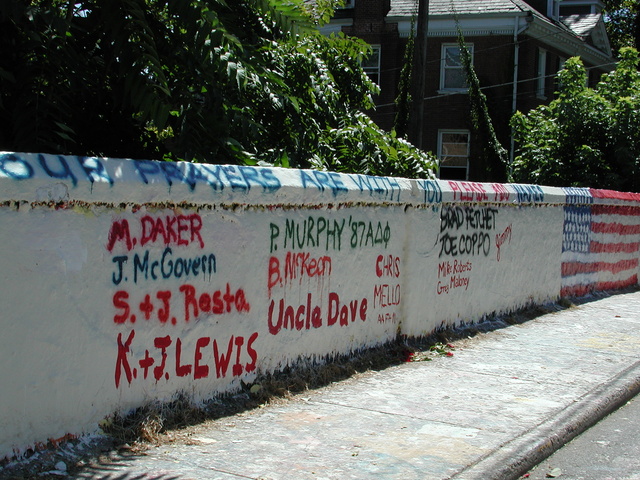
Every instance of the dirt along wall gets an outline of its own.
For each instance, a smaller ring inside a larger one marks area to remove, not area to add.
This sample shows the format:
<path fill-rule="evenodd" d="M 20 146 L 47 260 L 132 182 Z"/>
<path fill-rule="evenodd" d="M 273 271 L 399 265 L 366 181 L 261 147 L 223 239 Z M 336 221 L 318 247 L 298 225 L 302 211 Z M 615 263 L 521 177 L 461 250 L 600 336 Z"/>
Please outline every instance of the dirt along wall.
<path fill-rule="evenodd" d="M 312 361 L 390 342 L 398 335 L 421 336 L 445 327 L 534 304 L 557 300 L 562 295 L 583 295 L 592 291 L 637 285 L 640 232 L 640 195 L 592 190 L 372 177 L 313 171 L 12 153 L 0 153 L 1 327 L 0 457 L 10 456 L 49 439 L 95 432 L 101 419 L 157 399 L 168 400 L 181 391 L 197 401 L 237 389 L 241 381 L 249 384 L 261 373 L 273 372 L 304 359 Z"/>

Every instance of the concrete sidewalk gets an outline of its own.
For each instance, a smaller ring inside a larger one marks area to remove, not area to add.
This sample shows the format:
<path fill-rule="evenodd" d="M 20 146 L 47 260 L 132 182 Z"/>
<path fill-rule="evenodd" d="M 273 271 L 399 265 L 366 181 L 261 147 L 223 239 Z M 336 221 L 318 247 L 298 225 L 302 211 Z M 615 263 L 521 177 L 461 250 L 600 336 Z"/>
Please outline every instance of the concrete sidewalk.
<path fill-rule="evenodd" d="M 361 375 L 265 408 L 226 418 L 195 428 L 190 436 L 180 437 L 175 443 L 151 449 L 142 456 L 134 456 L 112 464 L 87 468 L 75 478 L 148 479 L 447 479 L 516 479 L 558 447 L 640 391 L 640 291 L 606 297 L 528 321 L 455 342 L 454 355 L 427 362 L 413 362 Z"/>

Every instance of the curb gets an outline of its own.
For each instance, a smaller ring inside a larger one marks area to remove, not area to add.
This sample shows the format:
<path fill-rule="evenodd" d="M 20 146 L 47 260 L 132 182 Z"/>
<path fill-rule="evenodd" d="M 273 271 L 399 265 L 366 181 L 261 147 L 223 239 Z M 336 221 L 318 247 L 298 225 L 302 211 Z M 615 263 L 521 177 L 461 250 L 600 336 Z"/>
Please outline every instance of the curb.
<path fill-rule="evenodd" d="M 618 374 L 609 381 L 594 389 L 536 427 L 506 443 L 474 464 L 452 476 L 450 480 L 516 480 L 530 469 L 544 460 L 568 442 L 594 425 L 606 416 L 621 407 L 640 392 L 640 360 Z"/>

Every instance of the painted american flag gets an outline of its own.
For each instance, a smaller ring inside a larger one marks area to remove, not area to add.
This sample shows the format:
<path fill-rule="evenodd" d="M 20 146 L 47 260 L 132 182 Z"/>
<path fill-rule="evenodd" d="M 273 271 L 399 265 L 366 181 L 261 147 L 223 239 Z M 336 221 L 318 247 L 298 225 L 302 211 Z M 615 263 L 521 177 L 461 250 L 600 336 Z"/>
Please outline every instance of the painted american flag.
<path fill-rule="evenodd" d="M 564 221 L 561 263 L 562 268 L 561 296 L 580 296 L 596 291 L 621 289 L 638 284 L 638 268 L 640 257 L 640 194 L 625 193 L 602 190 L 575 188 L 566 188 L 567 204 L 564 208 Z"/>

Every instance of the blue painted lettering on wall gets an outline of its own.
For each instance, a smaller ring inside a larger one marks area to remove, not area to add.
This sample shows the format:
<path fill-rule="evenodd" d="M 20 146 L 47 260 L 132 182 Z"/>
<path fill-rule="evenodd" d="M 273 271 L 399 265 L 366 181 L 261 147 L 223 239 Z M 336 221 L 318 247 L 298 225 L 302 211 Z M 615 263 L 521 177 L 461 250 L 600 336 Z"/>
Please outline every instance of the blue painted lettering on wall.
<path fill-rule="evenodd" d="M 441 203 L 443 196 L 441 187 L 439 182 L 430 180 L 417 180 L 418 185 L 424 192 L 424 203 Z"/>
<path fill-rule="evenodd" d="M 96 181 L 106 181 L 111 185 L 115 184 L 113 180 L 108 174 L 102 163 L 98 158 L 92 157 L 77 157 L 79 163 L 86 175 L 88 180 L 92 183 Z"/>
<path fill-rule="evenodd" d="M 113 160 L 112 164 L 125 170 L 133 169 L 145 184 L 161 182 L 171 186 L 175 183 L 185 183 L 193 192 L 198 184 L 206 184 L 218 192 L 228 187 L 233 191 L 248 191 L 255 187 L 260 187 L 265 192 L 275 192 L 282 184 L 271 168 L 227 165 L 210 165 L 186 163 L 163 162 L 148 160 Z M 67 180 L 75 187 L 83 176 L 90 182 L 104 182 L 112 185 L 116 182 L 107 169 L 110 161 L 93 157 L 69 156 L 37 154 L 39 155 L 6 153 L 0 155 L 0 176 L 16 180 L 24 180 L 42 176 L 58 180 Z M 327 183 L 326 177 L 330 178 L 340 189 L 344 188 L 339 179 L 339 174 L 319 172 L 318 180 Z"/>
<path fill-rule="evenodd" d="M 38 162 L 43 169 L 50 177 L 58 179 L 66 179 L 70 180 L 75 187 L 77 184 L 77 178 L 72 171 L 64 156 L 47 156 L 40 154 L 38 157 Z"/>
<path fill-rule="evenodd" d="M 330 190 L 335 197 L 340 192 L 346 192 L 347 190 L 346 186 L 344 185 L 340 174 L 335 172 L 326 172 L 311 170 L 299 170 L 303 187 L 308 189 L 311 185 L 321 191 Z"/>
<path fill-rule="evenodd" d="M 516 191 L 517 195 L 517 203 L 540 203 L 544 202 L 544 193 L 543 189 L 539 186 L 535 185 L 528 185 L 512 184 L 511 187 Z"/>
<path fill-rule="evenodd" d="M 172 248 L 167 247 L 160 256 L 152 256 L 149 250 L 145 250 L 142 255 L 135 253 L 131 264 L 128 255 L 114 256 L 112 260 L 115 265 L 115 270 L 112 275 L 112 281 L 115 286 L 132 278 L 134 284 L 149 280 L 154 281 L 162 279 L 192 279 L 200 277 L 210 281 L 212 274 L 216 273 L 216 258 L 214 254 L 198 254 L 190 258 L 180 257 L 174 257 Z"/>
<path fill-rule="evenodd" d="M 34 175 L 34 169 L 29 163 L 13 154 L 5 154 L 0 156 L 0 173 L 3 175 L 12 179 L 18 180 L 29 179 Z"/>
<path fill-rule="evenodd" d="M 169 186 L 177 182 L 187 184 L 193 192 L 198 183 L 202 182 L 207 184 L 217 191 L 221 191 L 228 185 L 232 191 L 249 191 L 254 186 L 262 187 L 265 192 L 272 192 L 279 189 L 281 185 L 280 181 L 269 168 L 244 166 L 201 164 L 183 163 L 161 162 L 147 160 L 135 161 L 136 172 L 145 184 L 151 183 L 155 175 L 162 175 Z"/>
<path fill-rule="evenodd" d="M 36 173 L 35 167 L 39 167 L 40 171 L 50 178 L 54 178 L 60 180 L 69 180 L 75 187 L 78 182 L 78 178 L 69 161 L 71 158 L 75 158 L 86 177 L 91 183 L 98 181 L 107 182 L 111 185 L 115 182 L 109 175 L 103 164 L 98 158 L 90 157 L 72 157 L 57 155 L 47 155 L 41 154 L 37 155 L 37 161 L 33 162 L 13 154 L 5 154 L 0 157 L 0 172 L 10 178 L 18 180 L 28 179 L 34 177 Z"/>
<path fill-rule="evenodd" d="M 391 177 L 383 177 L 369 176 L 357 174 L 349 177 L 361 192 L 368 191 L 370 195 L 377 194 L 382 197 L 387 199 L 393 201 L 395 195 L 395 200 L 400 200 L 401 187 L 396 179 Z"/>

